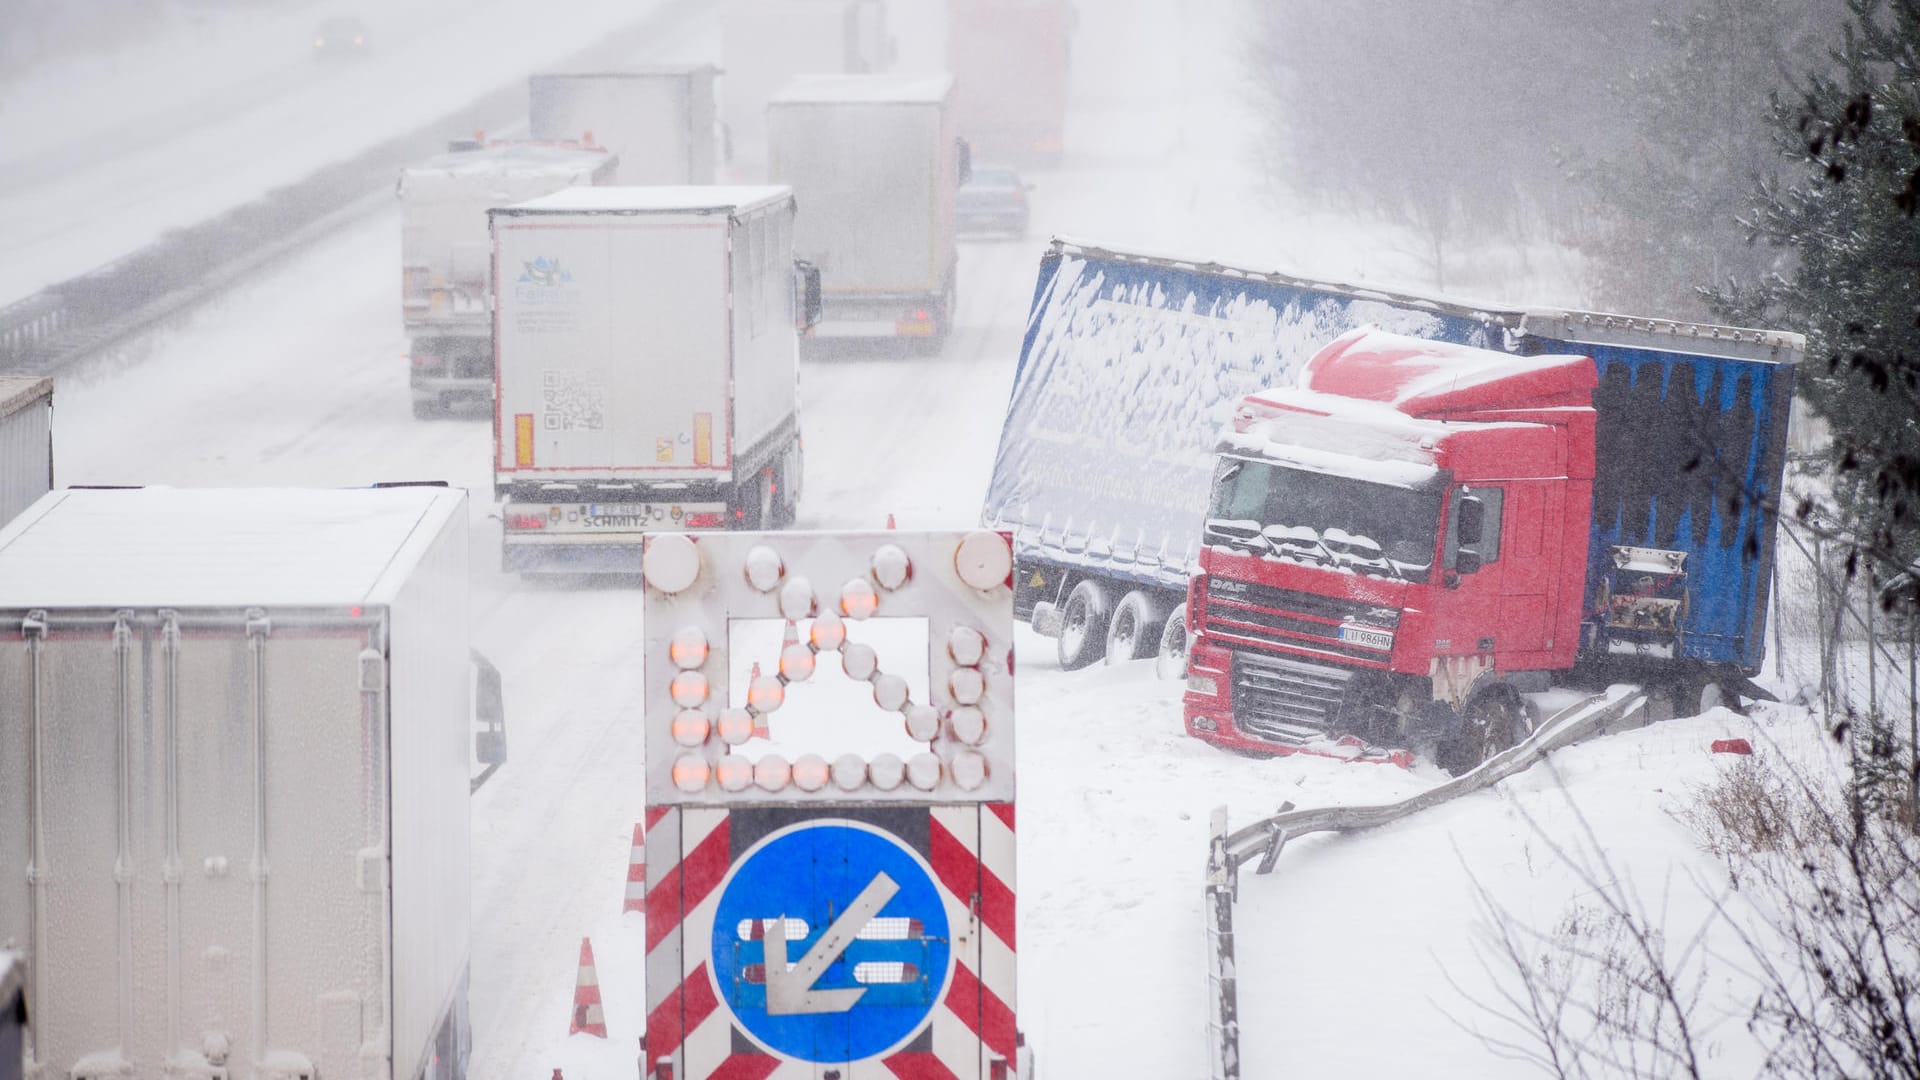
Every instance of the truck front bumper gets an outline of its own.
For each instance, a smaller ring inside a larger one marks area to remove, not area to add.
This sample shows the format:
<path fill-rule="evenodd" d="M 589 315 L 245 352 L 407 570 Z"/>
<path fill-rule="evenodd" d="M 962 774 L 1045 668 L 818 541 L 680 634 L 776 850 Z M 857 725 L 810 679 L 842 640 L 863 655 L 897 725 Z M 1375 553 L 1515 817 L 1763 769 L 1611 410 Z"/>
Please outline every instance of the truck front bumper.
<path fill-rule="evenodd" d="M 1352 671 L 1224 647 L 1200 638 L 1190 644 L 1183 715 L 1186 732 L 1202 741 L 1241 752 L 1277 755 L 1304 753 L 1349 760 L 1410 766 L 1414 757 L 1409 750 L 1380 748 L 1337 730 L 1335 722 L 1343 706 Z"/>

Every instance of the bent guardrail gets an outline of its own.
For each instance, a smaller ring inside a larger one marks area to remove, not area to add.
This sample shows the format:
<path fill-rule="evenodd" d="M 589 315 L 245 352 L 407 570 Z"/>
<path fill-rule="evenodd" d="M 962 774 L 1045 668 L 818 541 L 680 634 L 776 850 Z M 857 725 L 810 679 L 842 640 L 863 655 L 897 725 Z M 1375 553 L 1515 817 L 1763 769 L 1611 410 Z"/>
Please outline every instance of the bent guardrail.
<path fill-rule="evenodd" d="M 1313 833 L 1354 831 L 1387 824 L 1497 783 L 1528 768 L 1546 756 L 1644 708 L 1649 696 L 1639 686 L 1617 685 L 1558 712 L 1540 724 L 1528 738 L 1464 774 L 1408 798 L 1390 803 L 1337 806 L 1295 810 L 1289 802 L 1277 814 L 1232 831 L 1224 807 L 1214 810 L 1205 891 L 1210 997 L 1209 1036 L 1210 1076 L 1215 1080 L 1240 1080 L 1237 980 L 1232 919 L 1240 867 L 1257 858 L 1256 874 L 1270 874 L 1288 840 Z"/>

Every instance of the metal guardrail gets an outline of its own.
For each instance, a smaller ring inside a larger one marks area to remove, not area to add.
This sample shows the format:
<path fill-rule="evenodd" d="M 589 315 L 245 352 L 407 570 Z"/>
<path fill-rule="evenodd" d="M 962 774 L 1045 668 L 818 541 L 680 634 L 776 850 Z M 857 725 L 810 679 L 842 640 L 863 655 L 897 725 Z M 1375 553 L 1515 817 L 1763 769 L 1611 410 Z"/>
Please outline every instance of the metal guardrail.
<path fill-rule="evenodd" d="M 526 119 L 526 81 L 518 79 L 437 120 L 199 224 L 175 230 L 134 253 L 0 309 L 0 373 L 45 374 L 124 339 L 209 296 L 245 273 L 296 250 L 337 224 L 383 205 L 371 196 L 389 192 L 402 167 L 443 150 L 448 140 L 480 129 L 495 130 Z M 632 25 L 551 66 L 556 71 L 617 67 L 672 22 L 707 9 L 702 0 L 669 0 Z"/>
<path fill-rule="evenodd" d="M 1286 842 L 1311 833 L 1355 831 L 1387 824 L 1495 784 L 1534 765 L 1554 751 L 1578 741 L 1646 707 L 1649 695 L 1638 686 L 1620 685 L 1570 706 L 1541 723 L 1528 738 L 1458 777 L 1398 802 L 1294 810 L 1288 802 L 1278 814 L 1230 831 L 1225 807 L 1214 810 L 1205 891 L 1210 1003 L 1209 1032 L 1210 1077 L 1214 1080 L 1240 1080 L 1240 1071 L 1236 960 L 1232 919 L 1240 867 L 1257 858 L 1256 874 L 1271 873 Z"/>

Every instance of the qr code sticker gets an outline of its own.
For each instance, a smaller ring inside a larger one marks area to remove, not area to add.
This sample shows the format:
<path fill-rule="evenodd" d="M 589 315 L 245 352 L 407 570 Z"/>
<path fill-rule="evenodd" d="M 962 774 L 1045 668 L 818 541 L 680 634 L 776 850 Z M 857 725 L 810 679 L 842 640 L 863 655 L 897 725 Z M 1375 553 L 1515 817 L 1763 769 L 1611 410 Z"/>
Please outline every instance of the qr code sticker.
<path fill-rule="evenodd" d="M 604 401 L 605 395 L 603 373 L 596 369 L 583 370 L 549 370 L 542 372 L 543 428 L 552 431 L 583 430 L 600 430 L 604 427 L 605 413 Z"/>

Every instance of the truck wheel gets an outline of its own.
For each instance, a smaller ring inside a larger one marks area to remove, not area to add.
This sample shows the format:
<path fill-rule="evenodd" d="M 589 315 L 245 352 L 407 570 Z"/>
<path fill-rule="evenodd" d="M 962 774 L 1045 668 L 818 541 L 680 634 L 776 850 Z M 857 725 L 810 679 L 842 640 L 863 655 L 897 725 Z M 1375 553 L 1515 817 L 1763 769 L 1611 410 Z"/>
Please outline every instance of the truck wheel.
<path fill-rule="evenodd" d="M 1478 766 L 1499 753 L 1514 746 L 1531 734 L 1533 726 L 1530 715 L 1516 692 L 1503 684 L 1485 689 L 1471 697 L 1462 713 L 1460 728 L 1456 735 L 1442 743 L 1438 752 L 1439 764 L 1445 771 L 1457 776 Z"/>
<path fill-rule="evenodd" d="M 1160 635 L 1156 666 L 1156 675 L 1163 680 L 1179 679 L 1184 677 L 1187 665 L 1188 639 L 1186 620 L 1186 606 L 1183 602 L 1169 614 Z"/>
<path fill-rule="evenodd" d="M 412 404 L 414 418 L 424 420 L 445 418 L 448 413 L 447 405 L 443 400 L 431 398 L 425 399 L 415 397 Z"/>
<path fill-rule="evenodd" d="M 1111 606 L 1105 590 L 1094 580 L 1082 580 L 1070 593 L 1063 612 L 1061 631 L 1057 641 L 1060 666 L 1064 670 L 1076 670 L 1087 666 L 1100 659 L 1105 649 Z"/>
<path fill-rule="evenodd" d="M 1166 619 L 1152 598 L 1143 591 L 1135 590 L 1125 594 L 1109 621 L 1105 644 L 1105 662 L 1111 664 L 1143 658 L 1155 654 Z"/>

